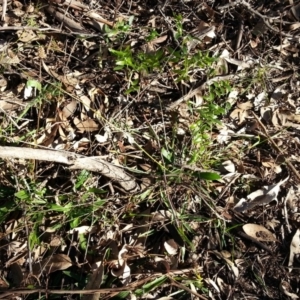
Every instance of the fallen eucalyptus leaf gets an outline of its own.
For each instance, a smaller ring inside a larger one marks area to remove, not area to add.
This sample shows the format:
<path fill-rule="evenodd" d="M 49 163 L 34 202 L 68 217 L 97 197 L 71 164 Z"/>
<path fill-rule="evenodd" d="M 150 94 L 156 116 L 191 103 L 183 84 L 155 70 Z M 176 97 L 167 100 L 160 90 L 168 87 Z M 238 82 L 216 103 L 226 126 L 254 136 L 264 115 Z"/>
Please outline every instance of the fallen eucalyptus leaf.
<path fill-rule="evenodd" d="M 170 239 L 164 242 L 164 247 L 168 254 L 171 255 L 176 255 L 178 250 L 178 244 L 173 240 L 175 239 Z"/>
<path fill-rule="evenodd" d="M 267 229 L 263 226 L 249 223 L 243 226 L 243 229 L 246 234 L 254 238 L 259 241 L 276 241 L 276 239 L 274 235 Z"/>
<path fill-rule="evenodd" d="M 48 257 L 39 262 L 35 263 L 33 266 L 33 274 L 35 275 L 39 275 L 43 272 L 48 273 L 46 274 L 52 273 L 59 270 L 64 270 L 72 266 L 72 262 L 69 256 L 68 256 L 64 254 L 56 254 L 49 257 Z"/>
<path fill-rule="evenodd" d="M 69 117 L 73 115 L 77 107 L 77 101 L 73 99 L 68 103 L 66 103 L 68 104 L 64 106 L 62 110 L 62 114 L 63 120 L 67 120 Z"/>
<path fill-rule="evenodd" d="M 242 199 L 235 205 L 234 209 L 238 212 L 242 212 L 253 208 L 259 205 L 266 205 L 275 200 L 277 201 L 277 197 L 280 189 L 280 186 L 290 177 L 287 177 L 287 178 L 274 185 L 266 186 L 262 189 L 260 189 L 250 194 L 247 198 L 248 202 Z"/>

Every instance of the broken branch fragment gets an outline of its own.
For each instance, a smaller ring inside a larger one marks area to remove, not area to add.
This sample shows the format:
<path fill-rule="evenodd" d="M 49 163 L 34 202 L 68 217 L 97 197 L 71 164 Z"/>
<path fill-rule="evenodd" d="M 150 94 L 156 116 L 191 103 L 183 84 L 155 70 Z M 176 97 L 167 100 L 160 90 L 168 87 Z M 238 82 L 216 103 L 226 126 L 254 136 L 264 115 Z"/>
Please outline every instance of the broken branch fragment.
<path fill-rule="evenodd" d="M 87 157 L 74 153 L 63 151 L 46 150 L 16 147 L 0 147 L 0 157 L 3 158 L 35 159 L 65 164 L 70 166 L 70 169 L 83 169 L 95 172 L 98 172 L 110 179 L 117 182 L 125 191 L 130 192 L 134 192 L 138 190 L 138 186 L 133 177 L 126 173 L 122 168 L 105 161 L 98 157 Z"/>

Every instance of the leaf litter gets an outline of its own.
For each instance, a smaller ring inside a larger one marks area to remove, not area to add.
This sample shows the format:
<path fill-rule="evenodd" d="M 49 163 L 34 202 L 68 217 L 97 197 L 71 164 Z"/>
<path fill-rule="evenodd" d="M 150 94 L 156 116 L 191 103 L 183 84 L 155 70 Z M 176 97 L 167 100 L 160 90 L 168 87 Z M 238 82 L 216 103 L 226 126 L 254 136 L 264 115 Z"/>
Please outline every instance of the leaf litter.
<path fill-rule="evenodd" d="M 45 295 L 59 285 L 64 292 L 77 292 L 93 290 L 85 299 L 95 299 L 119 296 L 137 298 L 177 298 L 179 291 L 186 298 L 196 294 L 202 299 L 225 299 L 255 298 L 278 299 L 286 296 L 297 300 L 299 269 L 299 182 L 296 173 L 299 166 L 299 88 L 296 38 L 299 34 L 298 5 L 249 0 L 229 3 L 206 3 L 174 1 L 163 5 L 138 1 L 117 6 L 101 2 L 53 1 L 42 9 L 34 2 L 29 5 L 17 2 L 2 2 L 1 56 L 0 63 L 3 69 L 0 82 L 2 143 L 8 146 L 39 147 L 67 151 L 66 156 L 72 159 L 72 153 L 105 161 L 102 172 L 71 169 L 53 162 L 5 158 L 1 175 L 0 195 L 3 200 L 0 216 L 3 227 L 1 234 L 1 280 L 6 293 L 17 287 L 45 287 Z M 134 191 L 125 191 L 110 171 L 110 166 L 121 168 L 126 182 L 133 180 Z M 278 11 L 290 11 L 277 17 Z M 117 288 L 124 288 L 118 296 Z"/>

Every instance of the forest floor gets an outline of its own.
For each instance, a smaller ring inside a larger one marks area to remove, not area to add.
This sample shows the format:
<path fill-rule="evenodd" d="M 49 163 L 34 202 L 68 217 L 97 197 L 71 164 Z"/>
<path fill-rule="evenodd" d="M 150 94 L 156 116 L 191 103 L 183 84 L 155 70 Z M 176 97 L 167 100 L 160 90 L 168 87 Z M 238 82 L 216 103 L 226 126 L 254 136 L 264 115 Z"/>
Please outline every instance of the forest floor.
<path fill-rule="evenodd" d="M 300 291 L 300 140 L 299 50 L 300 32 L 300 4 L 295 1 L 222 0 L 110 1 L 65 0 L 31 1 L 1 0 L 2 16 L 0 31 L 0 256 L 0 299 L 161 299 L 299 299 Z"/>

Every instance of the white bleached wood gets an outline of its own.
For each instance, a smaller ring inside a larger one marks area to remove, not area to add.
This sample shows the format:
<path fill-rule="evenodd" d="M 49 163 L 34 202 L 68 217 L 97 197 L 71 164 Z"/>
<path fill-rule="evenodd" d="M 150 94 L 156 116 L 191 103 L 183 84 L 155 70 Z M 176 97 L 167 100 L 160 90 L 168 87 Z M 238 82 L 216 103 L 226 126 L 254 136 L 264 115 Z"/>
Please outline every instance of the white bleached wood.
<path fill-rule="evenodd" d="M 34 159 L 35 160 L 47 161 L 69 165 L 71 169 L 83 169 L 95 172 L 98 172 L 110 179 L 117 182 L 125 191 L 130 192 L 134 192 L 138 190 L 138 186 L 133 177 L 128 174 L 120 167 L 114 165 L 98 157 L 87 157 L 74 153 L 63 151 L 52 150 L 36 149 L 17 147 L 8 147 L 0 147 L 0 158 Z"/>

